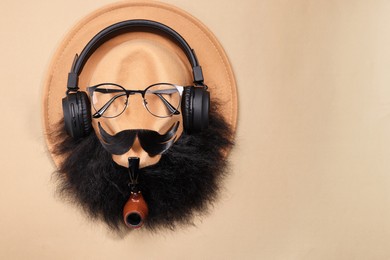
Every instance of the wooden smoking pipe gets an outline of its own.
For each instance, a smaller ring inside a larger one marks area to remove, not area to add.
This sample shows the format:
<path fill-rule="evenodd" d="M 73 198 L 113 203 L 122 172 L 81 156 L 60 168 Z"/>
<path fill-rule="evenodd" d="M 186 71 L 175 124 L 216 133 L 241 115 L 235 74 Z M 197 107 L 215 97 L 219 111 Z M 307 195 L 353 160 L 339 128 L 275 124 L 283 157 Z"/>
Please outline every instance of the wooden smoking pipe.
<path fill-rule="evenodd" d="M 124 207 L 123 211 L 123 215 L 124 221 L 127 226 L 131 228 L 138 228 L 142 226 L 148 214 L 148 207 L 142 195 L 141 191 L 138 190 L 137 185 L 138 174 L 139 166 L 139 158 L 135 157 L 128 158 L 129 163 L 129 167 L 130 185 L 132 190 L 129 198 Z"/>

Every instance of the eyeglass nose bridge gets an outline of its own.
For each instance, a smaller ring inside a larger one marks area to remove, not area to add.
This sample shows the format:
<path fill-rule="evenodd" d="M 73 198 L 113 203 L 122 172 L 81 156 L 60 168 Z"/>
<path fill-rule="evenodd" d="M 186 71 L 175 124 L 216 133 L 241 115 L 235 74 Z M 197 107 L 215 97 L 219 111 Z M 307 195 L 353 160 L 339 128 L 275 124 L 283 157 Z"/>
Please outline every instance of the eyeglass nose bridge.
<path fill-rule="evenodd" d="M 129 90 L 125 89 L 127 97 L 129 98 L 130 95 L 133 95 L 139 93 L 137 94 L 141 94 L 143 99 L 144 99 L 145 94 L 145 90 Z"/>
<path fill-rule="evenodd" d="M 129 90 L 125 89 L 127 97 L 126 101 L 126 105 L 124 111 L 127 110 L 128 106 L 130 102 L 130 96 L 137 94 L 141 94 L 142 98 L 142 103 L 145 109 L 150 113 L 148 109 L 147 108 L 147 102 L 145 98 L 145 90 Z"/>

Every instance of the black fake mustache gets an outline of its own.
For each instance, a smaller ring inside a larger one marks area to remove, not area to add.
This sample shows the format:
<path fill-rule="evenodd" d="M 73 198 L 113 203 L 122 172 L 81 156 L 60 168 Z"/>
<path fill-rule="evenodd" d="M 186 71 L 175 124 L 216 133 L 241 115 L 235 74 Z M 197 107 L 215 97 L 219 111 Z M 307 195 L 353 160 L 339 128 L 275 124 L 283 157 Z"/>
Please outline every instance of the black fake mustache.
<path fill-rule="evenodd" d="M 116 135 L 111 135 L 104 130 L 99 121 L 98 125 L 101 137 L 103 141 L 101 141 L 102 146 L 110 153 L 116 155 L 121 155 L 129 151 L 137 136 L 142 148 L 152 157 L 163 153 L 167 150 L 173 145 L 176 140 L 176 136 L 175 136 L 179 126 L 179 120 L 169 128 L 165 134 L 160 134 L 156 131 L 144 129 L 134 129 L 124 130 L 115 134 Z"/>

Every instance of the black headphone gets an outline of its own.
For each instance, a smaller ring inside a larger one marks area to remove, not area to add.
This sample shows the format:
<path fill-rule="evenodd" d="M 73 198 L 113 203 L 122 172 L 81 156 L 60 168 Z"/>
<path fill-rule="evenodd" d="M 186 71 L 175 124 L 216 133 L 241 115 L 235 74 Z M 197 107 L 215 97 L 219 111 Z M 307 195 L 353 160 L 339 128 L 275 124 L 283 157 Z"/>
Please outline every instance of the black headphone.
<path fill-rule="evenodd" d="M 134 31 L 145 31 L 148 29 L 154 29 L 166 34 L 176 41 L 185 53 L 192 67 L 194 81 L 194 86 L 185 87 L 183 93 L 181 105 L 184 129 L 187 134 L 200 132 L 208 126 L 209 117 L 210 95 L 205 84 L 201 67 L 199 64 L 194 51 L 188 44 L 183 37 L 171 28 L 161 23 L 149 20 L 126 20 L 112 25 L 102 30 L 90 40 L 79 55 L 76 54 L 75 58 L 68 76 L 66 97 L 62 99 L 63 110 L 66 132 L 75 139 L 78 139 L 87 136 L 92 130 L 91 121 L 90 101 L 86 93 L 82 91 L 78 91 L 78 79 L 81 72 L 88 59 L 94 52 L 97 48 L 110 39 L 127 32 Z"/>

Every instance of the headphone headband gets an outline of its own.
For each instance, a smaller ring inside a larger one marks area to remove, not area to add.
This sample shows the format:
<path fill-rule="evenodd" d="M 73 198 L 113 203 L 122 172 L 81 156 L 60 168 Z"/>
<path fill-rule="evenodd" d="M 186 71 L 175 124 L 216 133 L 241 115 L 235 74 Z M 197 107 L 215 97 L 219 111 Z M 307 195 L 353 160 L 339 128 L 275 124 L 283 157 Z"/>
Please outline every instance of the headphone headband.
<path fill-rule="evenodd" d="M 122 34 L 129 32 L 135 29 L 142 28 L 156 29 L 168 35 L 176 41 L 185 53 L 192 67 L 194 80 L 194 83 L 203 85 L 203 74 L 194 51 L 180 34 L 171 28 L 159 22 L 148 20 L 138 19 L 136 20 L 129 20 L 120 22 L 107 27 L 101 31 L 90 40 L 79 55 L 76 54 L 71 70 L 68 75 L 68 83 L 67 85 L 68 91 L 76 91 L 78 88 L 78 78 L 82 71 L 84 66 L 90 57 L 94 52 L 97 49 L 104 43 L 110 39 Z"/>

